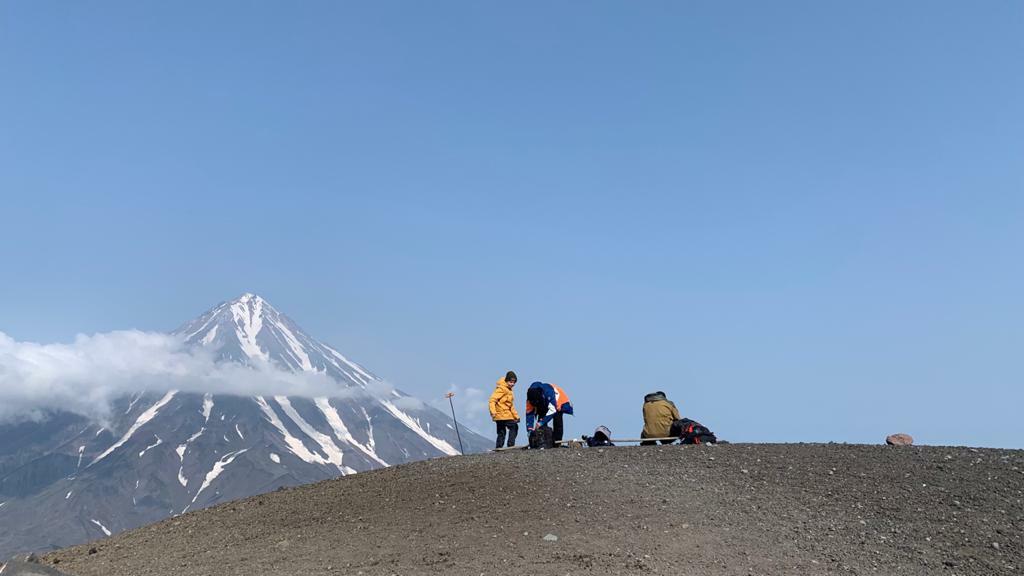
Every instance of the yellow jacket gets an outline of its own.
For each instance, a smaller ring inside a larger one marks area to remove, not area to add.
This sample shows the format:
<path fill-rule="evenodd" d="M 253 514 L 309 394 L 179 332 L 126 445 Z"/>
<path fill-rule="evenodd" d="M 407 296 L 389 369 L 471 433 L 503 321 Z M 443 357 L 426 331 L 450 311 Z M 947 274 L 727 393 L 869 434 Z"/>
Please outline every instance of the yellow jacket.
<path fill-rule="evenodd" d="M 641 437 L 646 438 L 660 438 L 669 437 L 672 422 L 681 418 L 680 414 L 674 403 L 666 399 L 662 393 L 648 395 L 643 406 L 644 427 Z"/>
<path fill-rule="evenodd" d="M 519 420 L 519 416 L 514 405 L 514 397 L 512 387 L 502 378 L 497 381 L 495 389 L 490 398 L 489 405 L 491 417 L 493 421 L 510 420 Z"/>

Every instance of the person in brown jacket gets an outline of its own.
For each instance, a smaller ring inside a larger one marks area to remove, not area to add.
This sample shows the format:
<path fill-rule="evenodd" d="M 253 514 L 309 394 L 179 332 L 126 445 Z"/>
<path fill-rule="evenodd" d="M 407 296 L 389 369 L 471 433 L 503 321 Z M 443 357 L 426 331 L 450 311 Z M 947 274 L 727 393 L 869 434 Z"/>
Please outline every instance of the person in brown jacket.
<path fill-rule="evenodd" d="M 672 423 L 681 418 L 680 414 L 674 403 L 668 400 L 664 392 L 660 391 L 645 395 L 643 409 L 644 427 L 640 438 L 666 438 L 671 436 Z M 656 441 L 644 441 L 640 445 L 655 445 Z M 662 443 L 669 443 L 673 440 L 663 440 Z"/>
<path fill-rule="evenodd" d="M 496 448 L 501 448 L 505 442 L 506 430 L 508 433 L 508 447 L 515 446 L 518 430 L 519 416 L 515 408 L 513 389 L 517 381 L 517 376 L 513 371 L 509 371 L 504 378 L 497 381 L 495 389 L 490 398 L 489 407 L 492 419 L 496 424 Z"/>

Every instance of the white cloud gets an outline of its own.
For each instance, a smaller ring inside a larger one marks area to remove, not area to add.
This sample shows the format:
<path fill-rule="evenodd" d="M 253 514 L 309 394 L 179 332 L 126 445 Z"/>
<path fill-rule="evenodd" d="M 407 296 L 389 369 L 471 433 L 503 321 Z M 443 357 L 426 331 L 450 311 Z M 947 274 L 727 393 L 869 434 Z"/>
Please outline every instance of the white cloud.
<path fill-rule="evenodd" d="M 289 371 L 267 364 L 250 367 L 230 362 L 217 362 L 211 351 L 203 348 L 185 346 L 179 337 L 164 334 L 136 331 L 118 331 L 92 335 L 79 335 L 71 344 L 42 344 L 16 341 L 0 331 L 0 420 L 35 419 L 54 409 L 66 410 L 100 420 L 109 415 L 112 400 L 134 392 L 176 389 L 187 392 L 246 395 L 344 396 L 354 392 L 322 374 Z M 369 391 L 382 395 L 393 388 L 381 383 L 386 389 Z"/>
<path fill-rule="evenodd" d="M 410 396 L 393 397 L 392 401 L 395 406 L 402 410 L 419 410 L 424 408 L 425 406 L 423 402 L 417 398 Z"/>
<path fill-rule="evenodd" d="M 460 427 L 466 427 L 486 437 L 492 436 L 494 425 L 491 419 L 488 406 L 490 395 L 490 391 L 472 387 L 460 387 L 452 383 L 446 391 L 456 393 L 453 402 Z M 430 402 L 433 406 L 446 414 L 451 414 L 451 407 L 448 400 L 444 397 Z"/>

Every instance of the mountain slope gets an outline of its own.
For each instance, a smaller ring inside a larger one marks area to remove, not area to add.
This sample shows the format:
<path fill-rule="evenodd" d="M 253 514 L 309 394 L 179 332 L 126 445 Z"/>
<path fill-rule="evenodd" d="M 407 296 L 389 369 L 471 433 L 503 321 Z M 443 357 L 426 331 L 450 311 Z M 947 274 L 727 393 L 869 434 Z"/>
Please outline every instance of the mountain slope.
<path fill-rule="evenodd" d="M 956 448 L 829 445 L 679 445 L 509 452 L 430 460 L 277 492 L 187 515 L 103 541 L 52 554 L 45 560 L 76 576 L 151 576 L 184 573 L 197 576 L 316 574 L 528 574 L 543 575 L 668 574 L 747 575 L 894 574 L 1019 574 L 1024 561 L 1024 451 Z"/>
<path fill-rule="evenodd" d="M 0 557 L 17 551 L 51 549 L 84 541 L 232 499 L 420 459 L 457 454 L 459 443 L 450 417 L 383 383 L 379 378 L 330 347 L 309 336 L 260 297 L 249 294 L 221 304 L 175 332 L 190 346 L 208 347 L 221 361 L 256 368 L 262 365 L 325 376 L 336 385 L 334 394 L 317 397 L 277 396 L 233 396 L 165 390 L 139 393 L 116 400 L 111 421 L 102 425 L 68 413 L 54 413 L 47 420 L 0 427 L 0 525 L 15 527 L 0 532 Z M 468 452 L 487 449 L 489 442 L 462 428 L 462 441 Z"/>

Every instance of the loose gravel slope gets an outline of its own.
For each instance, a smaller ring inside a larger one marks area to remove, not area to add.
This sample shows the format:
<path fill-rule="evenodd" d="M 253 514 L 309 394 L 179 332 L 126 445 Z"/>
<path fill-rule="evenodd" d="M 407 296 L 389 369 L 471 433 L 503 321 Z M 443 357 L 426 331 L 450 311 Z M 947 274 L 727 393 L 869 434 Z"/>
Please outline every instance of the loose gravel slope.
<path fill-rule="evenodd" d="M 958 448 L 833 445 L 738 445 L 629 447 L 506 452 L 430 460 L 277 492 L 182 516 L 88 545 L 56 552 L 43 559 L 76 576 L 366 574 L 535 574 L 700 574 L 704 575 L 817 574 L 1024 574 L 1024 451 Z"/>

